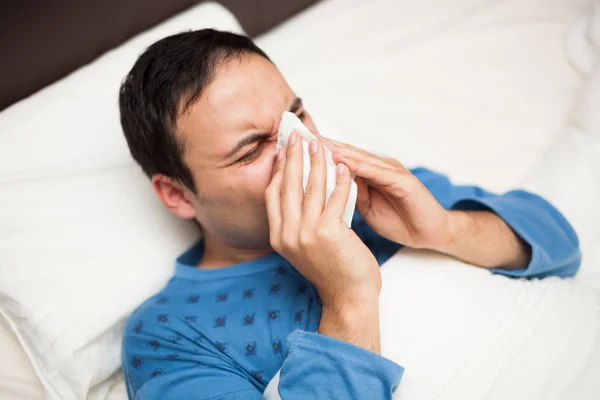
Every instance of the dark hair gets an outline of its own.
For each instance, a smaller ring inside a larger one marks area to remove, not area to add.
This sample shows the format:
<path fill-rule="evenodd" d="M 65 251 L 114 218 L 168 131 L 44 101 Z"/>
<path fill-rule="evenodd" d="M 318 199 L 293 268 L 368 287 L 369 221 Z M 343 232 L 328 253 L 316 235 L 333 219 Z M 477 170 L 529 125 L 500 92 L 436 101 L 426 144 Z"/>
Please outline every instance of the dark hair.
<path fill-rule="evenodd" d="M 224 32 L 211 29 L 185 32 L 164 38 L 153 44 L 139 57 L 121 85 L 119 93 L 119 103 L 121 123 L 131 154 L 149 177 L 158 173 L 174 178 L 195 192 L 196 188 L 192 174 L 183 159 L 184 142 L 176 134 L 177 117 L 187 110 L 200 96 L 212 79 L 219 64 L 229 59 L 240 57 L 246 54 L 257 54 L 269 60 L 268 56 L 247 37 L 228 32 Z"/>

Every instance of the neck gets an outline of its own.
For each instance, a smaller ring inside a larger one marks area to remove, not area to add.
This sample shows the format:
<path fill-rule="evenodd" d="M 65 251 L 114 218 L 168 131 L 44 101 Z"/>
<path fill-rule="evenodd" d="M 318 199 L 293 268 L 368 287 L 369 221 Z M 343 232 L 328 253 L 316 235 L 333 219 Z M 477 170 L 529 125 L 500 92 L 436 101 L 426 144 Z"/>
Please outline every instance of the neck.
<path fill-rule="evenodd" d="M 198 265 L 198 268 L 211 269 L 225 267 L 260 258 L 274 252 L 270 247 L 264 248 L 241 248 L 229 245 L 219 240 L 213 236 L 205 233 L 203 238 L 204 244 L 204 249 L 202 259 Z"/>

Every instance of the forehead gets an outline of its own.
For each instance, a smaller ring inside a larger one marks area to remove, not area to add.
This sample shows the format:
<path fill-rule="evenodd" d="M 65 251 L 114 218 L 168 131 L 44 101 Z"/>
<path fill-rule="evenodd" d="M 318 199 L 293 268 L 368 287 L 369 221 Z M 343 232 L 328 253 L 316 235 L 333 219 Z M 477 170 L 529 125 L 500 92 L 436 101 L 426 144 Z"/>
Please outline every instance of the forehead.
<path fill-rule="evenodd" d="M 177 126 L 178 135 L 182 136 L 186 145 L 186 155 L 191 152 L 195 157 L 214 158 L 226 153 L 241 138 L 250 133 L 270 133 L 277 129 L 281 115 L 293 100 L 295 95 L 277 68 L 270 62 L 261 56 L 253 54 L 226 61 L 218 67 L 212 80 L 198 100 L 178 119 Z"/>

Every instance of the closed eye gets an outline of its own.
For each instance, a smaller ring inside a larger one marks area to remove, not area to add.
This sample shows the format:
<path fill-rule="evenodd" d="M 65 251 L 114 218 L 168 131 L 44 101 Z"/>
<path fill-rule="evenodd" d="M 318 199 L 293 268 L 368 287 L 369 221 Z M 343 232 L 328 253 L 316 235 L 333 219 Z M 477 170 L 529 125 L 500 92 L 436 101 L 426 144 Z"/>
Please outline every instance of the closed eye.
<path fill-rule="evenodd" d="M 261 155 L 263 144 L 261 143 L 255 148 L 251 151 L 239 159 L 238 162 L 245 164 L 251 163 L 253 161 Z"/>
<path fill-rule="evenodd" d="M 236 162 L 244 164 L 248 164 L 256 160 L 261 154 L 265 145 L 271 142 L 277 142 L 277 132 L 273 132 L 275 133 L 265 134 L 262 138 L 258 143 L 254 149 L 247 153 Z"/>

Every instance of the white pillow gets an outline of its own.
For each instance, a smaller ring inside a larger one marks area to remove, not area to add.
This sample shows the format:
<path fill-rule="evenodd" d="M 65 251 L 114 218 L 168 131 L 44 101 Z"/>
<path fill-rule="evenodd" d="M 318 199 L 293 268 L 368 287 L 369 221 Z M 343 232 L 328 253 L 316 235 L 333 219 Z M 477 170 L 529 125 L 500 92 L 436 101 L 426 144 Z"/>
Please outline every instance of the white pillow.
<path fill-rule="evenodd" d="M 573 21 L 569 27 L 566 38 L 566 51 L 571 63 L 576 70 L 584 74 L 590 73 L 598 57 L 600 46 L 600 0 L 594 0 L 589 6 L 578 18 Z"/>
<path fill-rule="evenodd" d="M 155 40 L 181 31 L 210 27 L 242 33 L 242 28 L 230 12 L 216 3 L 206 3 L 195 7 L 140 35 L 62 80 L 0 113 L 0 311 L 0 315 L 18 338 L 48 394 L 51 398 L 80 399 L 105 397 L 106 385 L 94 387 L 116 372 L 120 365 L 121 328 L 128 314 L 149 295 L 160 288 L 170 277 L 174 258 L 197 237 L 194 228 L 170 216 L 153 194 L 149 182 L 131 158 L 119 124 L 117 101 L 120 83 L 140 53 Z"/>
<path fill-rule="evenodd" d="M 449 175 L 456 182 L 482 185 L 493 192 L 513 189 L 562 130 L 581 80 L 568 62 L 564 49 L 564 35 L 567 26 L 589 0 L 519 1 L 496 3 L 477 0 L 439 1 L 329 0 L 319 3 L 259 38 L 257 42 L 277 64 L 316 120 L 318 127 L 322 128 L 321 115 L 335 122 L 348 141 L 355 145 L 399 159 L 406 165 L 423 165 Z"/>

